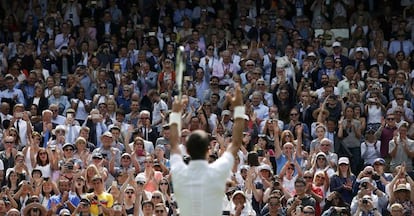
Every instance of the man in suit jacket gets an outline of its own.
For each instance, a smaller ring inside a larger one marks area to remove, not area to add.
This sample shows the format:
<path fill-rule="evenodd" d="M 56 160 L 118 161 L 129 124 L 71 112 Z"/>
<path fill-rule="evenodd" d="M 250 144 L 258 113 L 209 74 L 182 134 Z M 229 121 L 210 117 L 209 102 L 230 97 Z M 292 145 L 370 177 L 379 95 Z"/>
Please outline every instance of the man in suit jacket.
<path fill-rule="evenodd" d="M 159 136 L 159 134 L 156 127 L 152 126 L 151 125 L 151 114 L 148 110 L 144 110 L 140 112 L 140 118 L 138 121 L 138 129 L 140 134 L 141 132 L 142 136 L 141 137 L 145 140 L 150 141 L 154 144 Z"/>
<path fill-rule="evenodd" d="M 43 44 L 47 45 L 47 43 L 49 40 L 49 35 L 44 27 L 40 27 L 37 32 L 36 37 L 34 40 L 34 42 L 36 49 L 36 53 L 39 55 L 41 51 L 42 46 Z"/>
<path fill-rule="evenodd" d="M 103 17 L 103 22 L 102 22 L 98 24 L 97 33 L 98 33 L 97 36 L 98 43 L 101 44 L 106 40 L 104 39 L 110 39 L 110 35 L 117 33 L 118 29 L 118 24 L 117 26 L 114 22 L 113 24 L 111 14 L 109 11 L 105 11 Z"/>
<path fill-rule="evenodd" d="M 52 119 L 53 113 L 51 110 L 47 109 L 42 111 L 42 121 L 34 125 L 34 131 L 35 131 L 42 135 L 42 142 L 44 147 L 48 146 L 47 145 L 47 143 L 52 136 L 52 129 L 56 128 L 57 124 L 53 123 L 52 124 Z"/>
<path fill-rule="evenodd" d="M 101 115 L 98 109 L 93 109 L 85 122 L 83 126 L 86 126 L 90 129 L 89 134 L 88 141 L 92 142 L 96 147 L 101 147 L 101 142 L 100 138 L 103 133 L 107 131 L 107 127 L 103 120 L 104 120 L 102 113 Z"/>
<path fill-rule="evenodd" d="M 74 60 L 77 61 L 75 53 L 68 52 L 67 46 L 63 46 L 60 51 L 59 55 L 56 60 L 56 62 L 58 69 L 62 74 L 62 77 L 66 77 L 67 75 L 72 73 L 73 70 L 72 69 L 75 64 L 76 66 L 76 62 L 74 62 Z"/>
<path fill-rule="evenodd" d="M 381 78 L 386 78 L 388 74 L 388 71 L 391 70 L 392 66 L 390 62 L 387 60 L 386 59 L 385 53 L 383 51 L 379 51 L 377 54 L 375 59 L 376 63 L 371 65 L 371 67 L 369 68 L 377 67 L 378 70 Z"/>

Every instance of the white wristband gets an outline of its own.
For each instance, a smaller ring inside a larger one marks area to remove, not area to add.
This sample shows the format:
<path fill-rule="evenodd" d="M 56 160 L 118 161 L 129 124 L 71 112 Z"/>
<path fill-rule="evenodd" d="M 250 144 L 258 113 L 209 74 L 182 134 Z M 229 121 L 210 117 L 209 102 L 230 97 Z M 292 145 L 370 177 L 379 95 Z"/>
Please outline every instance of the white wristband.
<path fill-rule="evenodd" d="M 180 134 L 181 130 L 181 122 L 182 120 L 181 113 L 176 112 L 172 112 L 169 116 L 169 120 L 170 124 L 177 124 L 178 131 Z"/>
<path fill-rule="evenodd" d="M 244 119 L 245 113 L 245 106 L 236 106 L 234 109 L 233 119 L 235 119 L 239 118 Z"/>

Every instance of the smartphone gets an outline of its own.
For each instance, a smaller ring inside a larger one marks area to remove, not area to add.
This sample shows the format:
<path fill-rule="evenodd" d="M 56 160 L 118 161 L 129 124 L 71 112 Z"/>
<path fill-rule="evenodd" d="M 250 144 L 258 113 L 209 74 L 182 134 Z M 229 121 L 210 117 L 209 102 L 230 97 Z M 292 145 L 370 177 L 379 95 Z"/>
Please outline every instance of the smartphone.
<path fill-rule="evenodd" d="M 154 32 L 148 32 L 148 36 L 155 36 L 157 34 Z"/>
<path fill-rule="evenodd" d="M 118 64 L 114 64 L 113 66 L 113 70 L 115 71 L 119 70 L 118 71 L 120 70 L 120 65 Z"/>
<path fill-rule="evenodd" d="M 49 177 L 44 177 L 44 181 L 49 181 Z"/>
<path fill-rule="evenodd" d="M 222 214 L 224 216 L 230 215 L 230 211 L 223 211 Z"/>
<path fill-rule="evenodd" d="M 18 118 L 22 118 L 23 116 L 23 112 L 18 112 L 20 113 L 16 113 L 16 117 Z"/>
<path fill-rule="evenodd" d="M 193 78 L 191 76 L 184 76 L 184 81 L 191 81 L 189 82 L 193 81 Z"/>
<path fill-rule="evenodd" d="M 263 157 L 264 155 L 264 150 L 257 150 L 257 153 L 259 157 Z"/>
<path fill-rule="evenodd" d="M 92 119 L 99 119 L 100 118 L 99 114 L 93 114 L 91 115 Z"/>
<path fill-rule="evenodd" d="M 143 150 L 136 150 L 136 154 L 139 156 L 143 156 L 144 155 L 143 152 L 144 154 Z"/>

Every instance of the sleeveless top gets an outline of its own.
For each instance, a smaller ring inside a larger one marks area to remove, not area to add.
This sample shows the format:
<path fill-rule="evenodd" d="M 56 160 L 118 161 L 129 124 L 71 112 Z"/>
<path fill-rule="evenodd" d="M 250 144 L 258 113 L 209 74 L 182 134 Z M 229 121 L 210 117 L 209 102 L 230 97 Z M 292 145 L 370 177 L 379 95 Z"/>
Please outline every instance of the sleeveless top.
<path fill-rule="evenodd" d="M 368 113 L 367 124 L 372 124 L 381 123 L 382 112 L 381 107 L 375 105 L 373 106 L 369 106 L 368 109 Z"/>
<path fill-rule="evenodd" d="M 48 178 L 52 177 L 52 171 L 50 163 L 44 166 L 37 165 L 35 168 L 41 170 L 42 174 L 43 179 L 45 177 L 50 177 Z"/>

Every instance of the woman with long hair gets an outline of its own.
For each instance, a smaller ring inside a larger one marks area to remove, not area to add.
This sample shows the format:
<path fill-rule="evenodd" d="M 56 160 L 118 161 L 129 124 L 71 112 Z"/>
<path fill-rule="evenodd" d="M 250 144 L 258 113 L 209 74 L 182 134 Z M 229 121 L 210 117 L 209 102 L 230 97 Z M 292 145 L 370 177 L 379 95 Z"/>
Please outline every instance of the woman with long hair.
<path fill-rule="evenodd" d="M 71 191 L 77 194 L 77 198 L 78 196 L 80 200 L 88 191 L 88 189 L 87 187 L 85 178 L 81 175 L 78 174 L 74 176 L 74 183 L 73 181 Z"/>
<path fill-rule="evenodd" d="M 79 87 L 79 83 L 75 74 L 68 74 L 67 76 L 66 85 L 64 91 L 64 95 L 69 96 L 67 97 L 72 98 L 76 97 L 76 92 L 77 92 Z"/>
<path fill-rule="evenodd" d="M 37 195 L 39 198 L 41 206 L 42 204 L 46 209 L 50 199 L 53 195 L 58 194 L 60 193 L 57 187 L 53 181 L 49 178 L 45 178 L 40 188 L 42 190 L 36 191 L 38 192 L 34 194 Z"/>
<path fill-rule="evenodd" d="M 171 192 L 171 186 L 169 181 L 168 178 L 164 177 L 163 177 L 160 181 L 158 185 L 158 191 L 160 191 L 163 195 L 165 199 L 165 205 L 169 208 L 172 203 L 174 202 L 174 198 L 172 193 Z"/>
<path fill-rule="evenodd" d="M 39 150 L 37 153 L 36 157 L 36 161 L 34 169 L 40 169 L 42 173 L 42 177 L 47 178 L 52 178 L 53 176 L 53 171 L 58 170 L 58 160 L 56 157 L 56 152 L 51 152 L 53 151 L 49 148 L 45 149 L 46 148 L 39 148 Z M 57 180 L 55 179 L 53 178 L 53 180 Z"/>
<path fill-rule="evenodd" d="M 320 143 L 323 138 L 325 138 L 326 131 L 326 127 L 322 124 L 318 124 L 320 125 L 316 126 L 315 131 L 316 135 L 316 139 L 312 140 L 310 144 L 310 155 L 314 155 L 315 153 L 319 152 Z"/>
<path fill-rule="evenodd" d="M 87 146 L 87 141 L 82 137 L 78 137 L 75 141 L 75 147 L 76 151 L 73 156 L 73 157 L 82 161 L 82 164 L 88 164 L 88 160 L 90 159 L 90 150 Z"/>
<path fill-rule="evenodd" d="M 107 117 L 105 118 L 109 118 L 113 121 L 111 122 L 116 122 L 116 111 L 118 108 L 117 104 L 115 100 L 116 99 L 109 98 L 111 99 L 108 99 L 106 103 L 107 105 Z"/>
<path fill-rule="evenodd" d="M 329 180 L 329 176 L 328 176 L 327 172 L 323 171 L 318 171 L 314 173 L 313 183 L 314 187 L 320 188 L 321 189 L 323 193 L 323 197 L 325 197 L 327 192 L 328 192 L 330 184 Z"/>
<path fill-rule="evenodd" d="M 348 158 L 346 157 L 341 157 L 338 161 L 338 168 L 336 173 L 331 177 L 330 184 L 330 188 L 331 192 L 335 191 L 339 193 L 344 201 L 349 204 L 350 204 L 353 198 L 353 194 L 352 190 L 354 185 L 356 181 L 356 176 L 352 174 L 350 166 L 349 167 L 350 162 Z"/>
<path fill-rule="evenodd" d="M 10 191 L 13 196 L 16 192 L 17 192 L 18 188 L 19 181 L 20 183 L 19 177 L 17 173 L 13 168 L 9 168 L 6 172 L 6 184 Z"/>
<path fill-rule="evenodd" d="M 162 65 L 162 70 L 158 77 L 158 86 L 157 84 L 160 93 L 166 92 L 168 84 L 173 86 L 175 83 L 175 72 L 173 66 L 173 62 L 169 59 L 165 59 Z"/>
<path fill-rule="evenodd" d="M 82 176 L 84 176 L 86 186 L 88 190 L 88 192 L 93 189 L 93 182 L 92 180 L 95 175 L 99 175 L 103 177 L 103 179 L 104 183 L 107 177 L 107 174 L 99 170 L 97 166 L 94 164 L 90 164 L 83 172 Z M 102 161 L 102 159 L 98 159 L 97 157 L 92 156 L 92 160 L 98 160 Z"/>
<path fill-rule="evenodd" d="M 25 165 L 30 173 L 32 172 L 34 166 L 36 166 L 36 157 L 40 148 L 42 137 L 38 132 L 34 132 L 33 131 L 32 136 L 29 137 L 29 141 L 27 145 L 23 148 L 22 152 L 24 156 Z"/>

